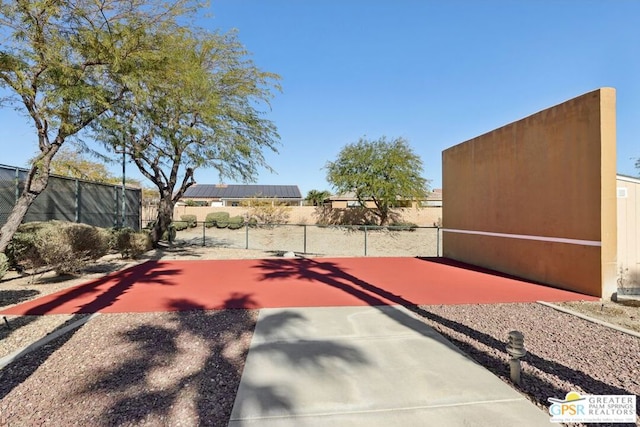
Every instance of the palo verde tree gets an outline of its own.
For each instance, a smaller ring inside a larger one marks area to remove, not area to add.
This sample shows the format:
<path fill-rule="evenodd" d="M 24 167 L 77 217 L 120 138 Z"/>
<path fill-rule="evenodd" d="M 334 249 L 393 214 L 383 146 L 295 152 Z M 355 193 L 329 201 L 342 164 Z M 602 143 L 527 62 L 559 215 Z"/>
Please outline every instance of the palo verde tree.
<path fill-rule="evenodd" d="M 57 153 L 50 163 L 50 174 L 80 179 L 94 182 L 107 183 L 117 183 L 117 177 L 112 174 L 104 163 L 91 160 L 85 156 L 81 150 L 66 143 Z"/>
<path fill-rule="evenodd" d="M 157 40 L 154 35 L 159 30 L 166 32 L 176 25 L 176 19 L 190 15 L 198 5 L 189 0 L 176 0 L 169 4 L 160 0 L 104 0 L 48 1 L 26 0 L 0 1 L 0 86 L 9 92 L 10 96 L 0 101 L 4 105 L 11 105 L 24 112 L 34 128 L 38 146 L 38 153 L 27 174 L 23 190 L 5 224 L 0 230 L 0 253 L 4 251 L 33 201 L 47 186 L 51 161 L 65 141 L 76 136 L 95 120 L 123 99 L 130 85 L 147 72 L 162 65 L 156 55 Z"/>
<path fill-rule="evenodd" d="M 259 167 L 269 168 L 264 159 L 263 150 L 268 149 L 275 151 L 278 137 L 274 126 L 259 109 L 271 99 L 273 89 L 278 89 L 277 75 L 261 71 L 255 66 L 234 33 L 225 34 L 198 32 L 184 30 L 165 34 L 158 46 L 163 55 L 163 68 L 147 75 L 126 96 L 124 101 L 95 123 L 96 138 L 113 149 L 125 150 L 143 175 L 155 185 L 160 197 L 157 216 L 151 235 L 155 245 L 172 222 L 174 204 L 181 198 L 187 188 L 195 183 L 194 173 L 199 168 L 215 168 L 220 176 L 247 181 L 254 179 Z"/>
<path fill-rule="evenodd" d="M 413 200 L 425 197 L 428 191 L 428 181 L 420 175 L 423 168 L 423 164 L 419 156 L 414 153 L 404 138 L 398 138 L 391 140 L 382 137 L 377 140 L 369 140 L 362 138 L 356 143 L 346 145 L 339 154 L 337 160 L 327 163 L 327 180 L 338 193 L 353 192 L 360 203 L 363 207 L 367 201 L 373 201 L 376 207 L 372 212 L 378 217 L 380 225 L 386 225 L 390 218 L 391 210 L 400 201 Z"/>

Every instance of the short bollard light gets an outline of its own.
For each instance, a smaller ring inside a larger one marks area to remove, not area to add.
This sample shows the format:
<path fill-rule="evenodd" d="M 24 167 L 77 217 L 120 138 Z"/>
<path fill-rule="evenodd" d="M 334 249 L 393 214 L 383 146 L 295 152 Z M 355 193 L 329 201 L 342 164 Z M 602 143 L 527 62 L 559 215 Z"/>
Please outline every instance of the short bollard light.
<path fill-rule="evenodd" d="M 518 331 L 510 331 L 508 335 L 508 343 L 506 347 L 506 351 L 510 356 L 510 372 L 511 380 L 516 384 L 520 385 L 521 381 L 521 371 L 520 358 L 526 355 L 526 350 L 524 347 L 524 335 Z"/>

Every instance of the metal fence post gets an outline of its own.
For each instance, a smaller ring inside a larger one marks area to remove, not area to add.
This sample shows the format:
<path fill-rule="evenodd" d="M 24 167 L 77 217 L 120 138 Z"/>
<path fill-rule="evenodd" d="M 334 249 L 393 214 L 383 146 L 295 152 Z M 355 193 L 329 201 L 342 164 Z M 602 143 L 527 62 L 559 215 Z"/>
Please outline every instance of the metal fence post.
<path fill-rule="evenodd" d="M 249 222 L 246 222 L 245 227 L 245 249 L 249 249 Z"/>
<path fill-rule="evenodd" d="M 19 187 L 20 178 L 19 180 L 19 170 L 17 167 L 15 170 L 15 200 L 14 207 L 17 203 L 20 196 Z"/>
<path fill-rule="evenodd" d="M 206 222 L 204 222 L 202 223 L 203 227 L 203 232 L 202 245 L 203 247 L 206 246 L 206 235 L 205 226 Z"/>
<path fill-rule="evenodd" d="M 440 257 L 440 227 L 436 227 L 437 238 L 436 253 L 436 257 Z"/>
<path fill-rule="evenodd" d="M 303 234 L 304 238 L 303 245 L 303 253 L 307 254 L 307 227 L 305 223 L 303 226 Z"/>
<path fill-rule="evenodd" d="M 80 195 L 80 187 L 79 180 L 75 178 L 75 222 L 78 223 L 80 222 L 80 202 L 81 204 Z"/>
<path fill-rule="evenodd" d="M 114 227 L 118 228 L 118 192 L 116 187 L 114 185 L 113 189 L 114 205 Z"/>
<path fill-rule="evenodd" d="M 364 227 L 364 256 L 367 256 L 367 231 L 368 229 L 366 225 Z"/>

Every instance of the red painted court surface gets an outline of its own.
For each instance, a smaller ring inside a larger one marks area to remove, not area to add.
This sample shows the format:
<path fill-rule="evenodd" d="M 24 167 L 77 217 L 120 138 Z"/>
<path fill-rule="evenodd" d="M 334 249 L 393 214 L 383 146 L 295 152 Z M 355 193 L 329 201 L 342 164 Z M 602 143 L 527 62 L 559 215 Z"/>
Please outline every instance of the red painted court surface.
<path fill-rule="evenodd" d="M 355 258 L 167 261 L 151 261 L 57 293 L 6 309 L 0 313 L 18 315 L 35 314 L 148 312 L 202 309 L 334 306 L 458 304 L 549 301 L 593 300 L 597 298 L 524 281 L 442 259 L 399 258 L 366 258 Z"/>

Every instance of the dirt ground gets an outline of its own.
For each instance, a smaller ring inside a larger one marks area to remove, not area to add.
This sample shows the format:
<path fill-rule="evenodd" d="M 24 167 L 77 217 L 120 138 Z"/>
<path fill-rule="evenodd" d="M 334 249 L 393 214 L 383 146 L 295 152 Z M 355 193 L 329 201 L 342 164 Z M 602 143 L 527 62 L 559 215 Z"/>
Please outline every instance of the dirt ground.
<path fill-rule="evenodd" d="M 617 301 L 603 301 L 589 302 L 585 301 L 577 302 L 568 302 L 560 304 L 555 304 L 569 309 L 599 320 L 613 324 L 640 333 L 640 300 Z"/>

